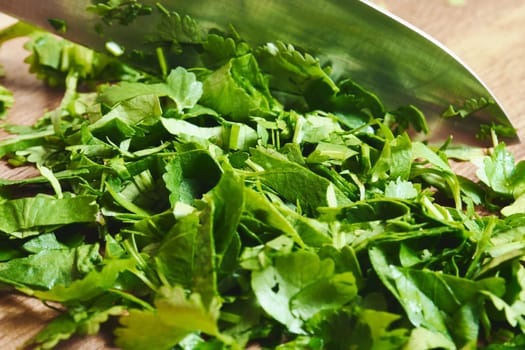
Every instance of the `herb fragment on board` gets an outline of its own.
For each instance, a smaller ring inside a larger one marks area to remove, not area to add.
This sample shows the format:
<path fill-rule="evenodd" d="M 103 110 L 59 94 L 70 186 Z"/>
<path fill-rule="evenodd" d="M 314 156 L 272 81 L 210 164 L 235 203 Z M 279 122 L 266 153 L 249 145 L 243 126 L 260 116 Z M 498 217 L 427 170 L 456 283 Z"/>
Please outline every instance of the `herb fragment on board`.
<path fill-rule="evenodd" d="M 14 98 L 12 92 L 8 89 L 1 85 L 0 86 L 0 119 L 1 119 L 5 118 L 8 112 L 9 108 L 11 108 L 14 102 Z"/>

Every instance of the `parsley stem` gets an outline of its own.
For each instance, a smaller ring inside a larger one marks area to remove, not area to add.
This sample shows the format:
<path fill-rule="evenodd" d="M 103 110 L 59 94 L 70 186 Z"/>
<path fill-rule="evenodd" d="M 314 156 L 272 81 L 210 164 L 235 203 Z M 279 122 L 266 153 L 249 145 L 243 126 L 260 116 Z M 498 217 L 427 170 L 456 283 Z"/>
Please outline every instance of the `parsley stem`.
<path fill-rule="evenodd" d="M 427 196 L 423 196 L 422 199 L 424 208 L 426 208 L 431 215 L 440 220 L 446 220 L 446 219 L 442 212 L 438 210 L 435 206 L 429 199 Z"/>
<path fill-rule="evenodd" d="M 109 291 L 114 294 L 116 294 L 127 300 L 139 305 L 144 309 L 147 310 L 152 311 L 156 309 L 148 303 L 141 299 L 131 294 L 115 288 L 110 288 Z"/>
<path fill-rule="evenodd" d="M 130 272 L 132 272 L 151 289 L 156 292 L 157 288 L 153 282 L 148 278 L 148 272 L 150 269 L 146 261 L 142 257 L 138 251 L 135 240 L 134 235 L 131 235 L 131 238 L 124 241 L 123 242 L 124 247 L 131 256 L 135 261 L 137 265 L 137 269 Z"/>
<path fill-rule="evenodd" d="M 108 192 L 115 201 L 125 209 L 129 210 L 131 212 L 140 216 L 147 217 L 149 216 L 149 213 L 145 211 L 141 208 L 136 205 L 132 202 L 126 199 L 114 190 L 110 184 L 106 182 L 106 188 Z"/>
<path fill-rule="evenodd" d="M 481 236 L 478 240 L 475 251 L 474 255 L 465 275 L 466 277 L 471 279 L 475 279 L 477 273 L 479 273 L 480 269 L 479 263 L 484 253 L 485 253 L 494 229 L 496 224 L 496 218 L 492 216 L 488 218 L 488 223 L 483 231 Z"/>
<path fill-rule="evenodd" d="M 166 58 L 162 47 L 157 47 L 156 49 L 156 53 L 160 69 L 161 69 L 161 73 L 163 77 L 167 76 L 168 68 Z"/>

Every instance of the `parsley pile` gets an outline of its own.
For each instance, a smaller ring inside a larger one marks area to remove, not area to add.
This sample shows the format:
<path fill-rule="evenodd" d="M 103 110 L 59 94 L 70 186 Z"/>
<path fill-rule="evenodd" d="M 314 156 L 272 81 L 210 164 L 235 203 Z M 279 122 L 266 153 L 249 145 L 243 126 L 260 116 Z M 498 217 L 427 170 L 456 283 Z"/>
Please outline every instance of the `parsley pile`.
<path fill-rule="evenodd" d="M 160 66 L 164 74 L 152 75 L 43 32 L 26 30 L 30 70 L 50 84 L 66 88 L 61 104 L 30 127 L 5 125 L 5 129 L 18 136 L 0 141 L 0 156 L 14 166 L 33 164 L 41 175 L 30 179 L 0 179 L 0 281 L 3 287 L 60 305 L 63 312 L 31 340 L 31 345 L 45 350 L 76 334 L 97 333 L 101 327 L 111 328 L 115 344 L 123 349 L 241 349 L 253 344 L 269 349 L 517 349 L 525 347 L 525 162 L 517 162 L 498 139 L 490 151 L 450 144 L 434 146 L 412 139 L 406 130 L 429 132 L 423 115 L 414 105 L 387 109 L 375 95 L 350 79 L 334 80 L 316 58 L 278 41 L 253 49 L 236 37 L 210 33 L 196 45 L 201 65 L 190 68 Z M 473 161 L 478 167 L 475 181 L 454 173 L 448 159 Z M 101 4 L 97 8 L 107 21 L 124 19 Z"/>

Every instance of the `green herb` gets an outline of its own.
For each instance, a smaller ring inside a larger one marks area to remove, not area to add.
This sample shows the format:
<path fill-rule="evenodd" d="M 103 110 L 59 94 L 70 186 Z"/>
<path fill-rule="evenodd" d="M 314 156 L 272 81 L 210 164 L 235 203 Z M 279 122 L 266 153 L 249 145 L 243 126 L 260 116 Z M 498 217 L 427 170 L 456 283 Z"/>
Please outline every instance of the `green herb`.
<path fill-rule="evenodd" d="M 152 9 L 151 7 L 143 4 L 135 0 L 94 0 L 92 5 L 87 8 L 87 10 L 99 15 L 106 24 L 111 25 L 115 22 L 126 25 L 134 21 L 139 16 L 143 16 L 151 13 Z"/>
<path fill-rule="evenodd" d="M 456 108 L 451 104 L 446 111 L 442 113 L 442 116 L 446 118 L 457 116 L 464 118 L 476 111 L 487 107 L 494 104 L 495 101 L 482 97 L 478 99 L 473 98 L 466 100 L 463 106 L 459 108 Z"/>
<path fill-rule="evenodd" d="M 8 90 L 8 89 L 1 85 L 0 86 L 0 119 L 2 119 L 7 115 L 8 109 L 12 107 L 14 100 L 12 92 Z"/>
<path fill-rule="evenodd" d="M 200 65 L 173 68 L 158 48 L 161 75 L 154 76 L 132 69 L 115 60 L 41 32 L 30 32 L 30 69 L 50 84 L 65 86 L 63 102 L 30 127 L 6 127 L 18 136 L 0 141 L 0 155 L 13 165 L 34 164 L 41 175 L 30 179 L 0 180 L 0 283 L 41 300 L 62 303 L 64 312 L 30 341 L 36 348 L 49 348 L 76 334 L 97 333 L 101 327 L 112 328 L 116 344 L 124 349 L 241 349 L 254 342 L 267 349 L 476 349 L 521 348 L 525 329 L 525 213 L 525 162 L 517 162 L 501 142 L 489 151 L 446 144 L 436 147 L 409 138 L 408 129 L 428 133 L 425 117 L 415 106 L 385 106 L 374 94 L 348 78 L 335 81 L 315 57 L 283 43 L 272 43 L 253 49 L 236 37 L 211 33 L 202 37 L 192 30 L 194 23 L 158 6 L 170 27 L 158 35 L 173 41 L 175 50 L 186 49 L 174 38 L 191 37 Z M 136 2 L 98 1 L 91 7 L 107 21 L 127 21 L 150 10 Z M 471 160 L 478 166 L 477 179 L 467 179 L 454 174 L 448 159 Z M 449 109 L 449 115 L 462 115 L 485 104 L 473 101 L 462 109 Z"/>
<path fill-rule="evenodd" d="M 67 24 L 65 20 L 54 18 L 50 18 L 49 20 L 48 18 L 48 22 L 57 32 L 61 33 L 65 33 L 67 30 Z"/>

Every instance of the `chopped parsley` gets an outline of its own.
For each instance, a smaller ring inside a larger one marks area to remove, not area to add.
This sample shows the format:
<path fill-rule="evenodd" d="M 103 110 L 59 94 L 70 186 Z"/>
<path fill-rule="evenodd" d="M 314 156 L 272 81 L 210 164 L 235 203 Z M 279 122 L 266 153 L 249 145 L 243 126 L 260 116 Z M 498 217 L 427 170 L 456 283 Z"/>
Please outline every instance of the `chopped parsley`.
<path fill-rule="evenodd" d="M 31 179 L 0 179 L 0 283 L 12 290 L 65 306 L 63 313 L 33 338 L 30 344 L 45 350 L 76 334 L 97 333 L 101 327 L 111 329 L 116 345 L 124 349 L 242 349 L 253 343 L 265 349 L 518 349 L 525 345 L 525 161 L 517 162 L 493 133 L 494 148 L 488 151 L 446 143 L 437 148 L 411 138 L 407 130 L 429 131 L 423 114 L 414 106 L 385 106 L 375 95 L 347 77 L 336 82 L 315 57 L 279 41 L 253 49 L 237 37 L 210 33 L 197 43 L 200 66 L 180 67 L 159 58 L 162 75 L 149 74 L 40 31 L 31 31 L 27 46 L 31 71 L 51 85 L 64 87 L 64 97 L 58 109 L 47 112 L 30 128 L 5 127 L 18 135 L 0 141 L 0 156 L 14 165 L 33 164 L 41 174 Z M 107 22 L 126 22 L 151 10 L 134 1 L 98 1 L 91 7 Z M 467 179 L 453 172 L 449 159 L 471 160 L 478 168 L 476 179 Z M 177 25 L 179 17 L 161 8 L 176 32 L 193 35 Z M 462 109 L 450 109 L 448 115 L 462 115 L 482 105 L 473 101 Z"/>

